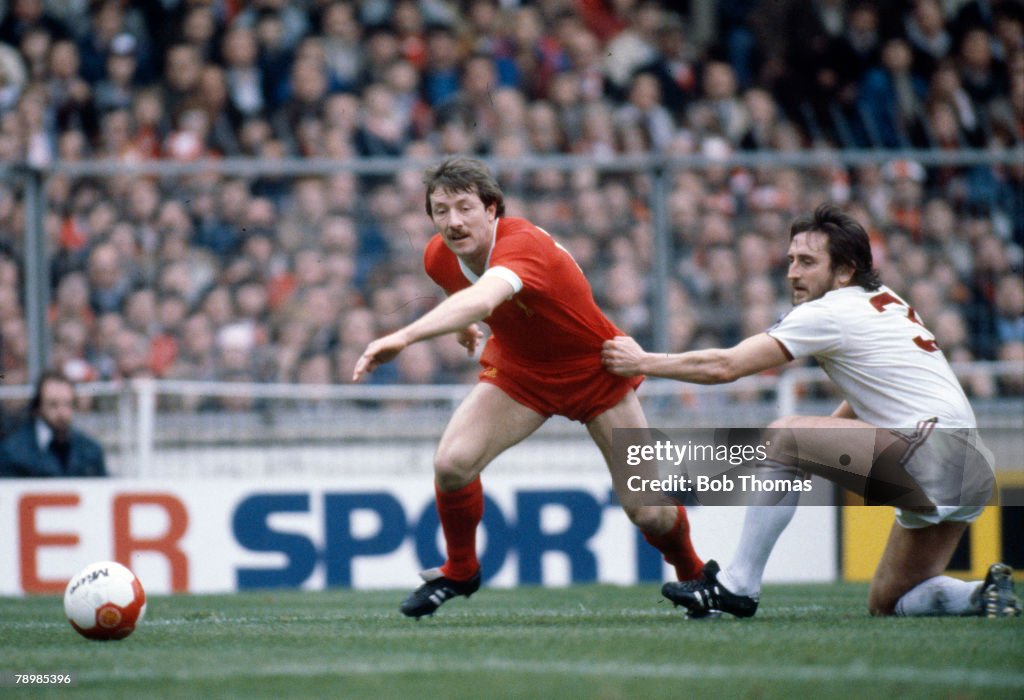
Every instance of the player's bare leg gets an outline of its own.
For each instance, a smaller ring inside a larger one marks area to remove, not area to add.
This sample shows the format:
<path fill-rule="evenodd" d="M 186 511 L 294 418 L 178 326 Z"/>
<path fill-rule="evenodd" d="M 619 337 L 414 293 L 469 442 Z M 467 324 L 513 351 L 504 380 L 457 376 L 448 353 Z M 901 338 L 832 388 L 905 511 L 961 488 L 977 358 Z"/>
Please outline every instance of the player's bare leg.
<path fill-rule="evenodd" d="M 862 493 L 871 475 L 876 451 L 888 449 L 898 438 L 884 434 L 863 421 L 843 418 L 795 416 L 779 419 L 769 425 L 765 438 L 770 447 L 767 461 L 761 467 L 772 471 L 774 478 L 799 478 L 802 469 L 833 478 L 849 488 Z M 756 613 L 764 570 L 776 542 L 794 515 L 800 493 L 792 492 L 772 505 L 751 505 L 746 511 L 741 539 L 728 566 L 723 569 L 713 560 L 709 560 L 698 580 L 682 583 L 668 583 L 663 588 L 663 595 L 678 605 L 686 606 L 692 616 L 700 617 L 712 610 L 720 610 L 741 617 L 750 617 Z"/>
<path fill-rule="evenodd" d="M 889 505 L 912 506 L 931 506 L 918 486 L 899 464 L 899 459 L 908 448 L 908 442 L 900 433 L 876 427 L 856 419 L 825 417 L 791 416 L 774 421 L 764 436 L 770 443 L 768 458 L 774 463 L 792 467 L 818 475 L 868 499 Z"/>
<path fill-rule="evenodd" d="M 446 542 L 447 559 L 443 566 L 420 573 L 426 582 L 403 601 L 401 609 L 404 614 L 414 617 L 431 614 L 451 597 L 472 595 L 480 586 L 481 576 L 476 550 L 476 531 L 483 514 L 483 494 L 479 474 L 495 457 L 531 434 L 546 421 L 543 416 L 515 401 L 496 386 L 482 382 L 475 386 L 454 413 L 439 443 L 434 462 L 437 508 Z"/>
<path fill-rule="evenodd" d="M 955 550 L 967 527 L 965 522 L 943 522 L 926 527 L 909 529 L 894 523 L 886 546 L 871 583 L 868 602 L 869 611 L 876 616 L 899 615 L 909 616 L 932 615 L 984 615 L 990 617 L 1012 617 L 1021 615 L 1020 603 L 1013 588 L 1011 569 L 1004 564 L 993 564 L 984 581 L 964 581 L 943 575 Z"/>
<path fill-rule="evenodd" d="M 868 604 L 872 615 L 986 615 L 996 617 L 1020 615 L 1020 604 L 1012 586 L 1012 571 L 1003 564 L 993 565 L 985 581 L 966 582 L 942 575 L 967 525 L 961 522 L 947 522 L 911 530 L 895 524 L 872 582 Z M 907 476 L 886 468 L 881 469 L 881 491 L 870 483 L 879 479 L 878 457 L 890 458 L 903 449 L 904 440 L 897 435 L 856 420 L 827 417 L 791 417 L 778 420 L 770 426 L 772 467 L 784 468 L 786 461 L 833 480 L 863 495 L 870 487 L 876 493 L 895 493 L 914 488 L 899 498 L 915 503 L 924 497 Z M 665 595 L 696 613 L 711 608 L 721 609 L 739 616 L 751 616 L 756 611 L 760 580 L 767 557 L 792 514 L 795 504 L 784 509 L 779 506 L 748 508 L 743 534 L 736 557 L 726 570 L 709 560 L 704 573 L 704 581 L 677 587 Z M 761 564 L 752 568 L 751 559 Z"/>
<path fill-rule="evenodd" d="M 544 416 L 517 402 L 495 385 L 481 381 L 472 389 L 453 414 L 439 442 L 434 459 L 435 480 L 439 489 L 448 492 L 462 488 L 476 479 L 487 465 L 501 453 L 523 440 L 538 429 L 547 420 Z"/>
<path fill-rule="evenodd" d="M 867 606 L 873 616 L 895 615 L 897 602 L 909 591 L 926 580 L 939 576 L 945 571 L 954 552 L 967 527 L 967 522 L 943 522 L 931 526 L 915 529 L 905 529 L 897 523 L 893 524 L 885 549 L 871 582 Z"/>
<path fill-rule="evenodd" d="M 704 564 L 694 551 L 689 534 L 689 525 L 684 506 L 677 505 L 646 505 L 639 502 L 635 494 L 631 494 L 621 486 L 629 475 L 621 473 L 622 467 L 615 458 L 613 447 L 613 429 L 618 428 L 647 429 L 648 425 L 642 407 L 633 391 L 629 391 L 618 404 L 586 424 L 590 435 L 602 453 L 610 471 L 620 502 L 631 521 L 642 531 L 647 541 L 663 553 L 666 561 L 674 567 L 679 581 L 696 578 Z"/>
<path fill-rule="evenodd" d="M 963 522 L 941 522 L 923 528 L 907 528 L 894 524 L 884 553 L 872 581 L 868 605 L 872 615 L 975 615 L 984 613 L 996 617 L 1020 615 L 1020 605 L 1013 588 L 1009 567 L 1001 564 L 993 565 L 985 581 L 966 582 L 943 575 L 967 525 Z M 796 455 L 802 468 L 830 479 L 864 496 L 868 502 L 884 502 L 912 510 L 916 508 L 933 510 L 932 504 L 900 463 L 903 454 L 916 439 L 927 439 L 927 425 L 920 426 L 918 431 L 893 431 L 875 428 L 860 421 L 847 419 L 795 417 L 781 420 L 776 436 L 795 435 L 795 445 L 782 446 L 781 451 Z"/>

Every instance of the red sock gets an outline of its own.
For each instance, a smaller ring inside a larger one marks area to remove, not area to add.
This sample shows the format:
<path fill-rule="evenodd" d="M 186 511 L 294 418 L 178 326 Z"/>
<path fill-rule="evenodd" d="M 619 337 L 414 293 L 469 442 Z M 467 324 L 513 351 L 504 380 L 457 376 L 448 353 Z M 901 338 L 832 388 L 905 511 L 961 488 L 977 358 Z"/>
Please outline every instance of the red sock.
<path fill-rule="evenodd" d="M 677 515 L 674 525 L 668 532 L 658 535 L 644 533 L 645 540 L 660 551 L 664 556 L 665 561 L 674 566 L 678 580 L 683 581 L 698 578 L 703 568 L 703 563 L 694 550 L 689 534 L 689 524 L 684 506 L 677 506 Z"/>
<path fill-rule="evenodd" d="M 476 529 L 483 516 L 484 502 L 481 482 L 478 476 L 474 481 L 456 491 L 448 492 L 441 491 L 435 484 L 436 504 L 446 543 L 448 560 L 441 567 L 442 573 L 448 578 L 461 581 L 470 579 L 479 569 L 479 563 L 476 552 Z"/>

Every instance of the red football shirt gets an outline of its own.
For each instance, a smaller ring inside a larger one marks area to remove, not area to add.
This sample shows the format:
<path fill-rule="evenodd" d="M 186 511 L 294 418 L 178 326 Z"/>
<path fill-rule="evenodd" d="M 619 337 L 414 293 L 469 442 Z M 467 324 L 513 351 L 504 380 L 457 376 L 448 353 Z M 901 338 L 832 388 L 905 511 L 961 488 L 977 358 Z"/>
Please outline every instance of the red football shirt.
<path fill-rule="evenodd" d="M 484 320 L 492 329 L 492 336 L 485 347 L 481 361 L 499 368 L 508 361 L 519 365 L 535 363 L 557 363 L 580 369 L 601 367 L 601 349 L 604 341 L 622 333 L 597 307 L 588 281 L 571 255 L 548 234 L 523 218 L 499 218 L 496 223 L 495 239 L 487 264 L 488 270 L 499 267 L 511 272 L 522 282 L 522 288 Z M 463 266 L 438 233 L 429 241 L 423 258 L 427 274 L 450 295 L 471 285 L 479 277 Z"/>

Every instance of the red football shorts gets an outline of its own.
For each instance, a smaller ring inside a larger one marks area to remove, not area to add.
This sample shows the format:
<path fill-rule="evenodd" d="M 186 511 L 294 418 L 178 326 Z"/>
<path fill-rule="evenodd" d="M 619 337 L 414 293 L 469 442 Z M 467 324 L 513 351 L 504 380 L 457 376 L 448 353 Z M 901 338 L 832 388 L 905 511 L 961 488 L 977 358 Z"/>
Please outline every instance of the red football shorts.
<path fill-rule="evenodd" d="M 516 401 L 544 416 L 560 415 L 585 424 L 617 405 L 629 391 L 635 390 L 643 381 L 644 376 L 622 377 L 611 373 L 599 366 L 595 368 L 576 368 L 564 365 L 545 366 L 539 363 L 528 367 L 504 362 L 500 368 L 482 360 L 484 368 L 479 377 L 480 381 L 495 385 Z"/>

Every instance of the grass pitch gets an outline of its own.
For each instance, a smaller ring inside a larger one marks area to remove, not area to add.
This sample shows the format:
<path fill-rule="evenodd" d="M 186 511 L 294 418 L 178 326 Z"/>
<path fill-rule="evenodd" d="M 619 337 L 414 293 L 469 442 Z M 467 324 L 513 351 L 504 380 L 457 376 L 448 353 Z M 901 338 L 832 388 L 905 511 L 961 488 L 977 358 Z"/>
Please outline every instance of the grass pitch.
<path fill-rule="evenodd" d="M 1019 698 L 1024 696 L 1024 621 L 966 618 L 870 619 L 865 610 L 865 585 L 767 586 L 757 617 L 747 620 L 688 621 L 660 597 L 658 586 L 483 589 L 471 600 L 450 601 L 435 617 L 415 622 L 397 612 L 403 591 L 258 592 L 231 595 L 150 597 L 146 619 L 131 637 L 121 642 L 92 642 L 79 637 L 65 620 L 60 598 L 0 598 L 0 673 L 77 673 L 75 688 L 0 688 L 0 696 L 153 697 L 510 698 L 759 698 L 782 697 Z"/>

